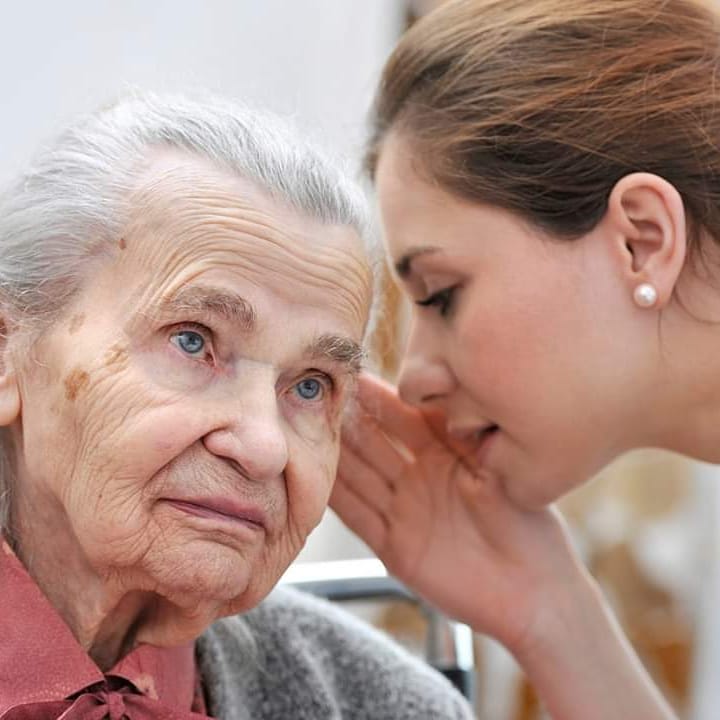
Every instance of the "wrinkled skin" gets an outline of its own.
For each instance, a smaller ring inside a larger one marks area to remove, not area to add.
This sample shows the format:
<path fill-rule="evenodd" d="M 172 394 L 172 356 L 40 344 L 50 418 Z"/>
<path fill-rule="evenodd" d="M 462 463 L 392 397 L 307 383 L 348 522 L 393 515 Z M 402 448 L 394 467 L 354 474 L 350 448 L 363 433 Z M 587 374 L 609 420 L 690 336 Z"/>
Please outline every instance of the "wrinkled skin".
<path fill-rule="evenodd" d="M 116 247 L 99 257 L 83 288 L 62 317 L 26 354 L 9 340 L 0 406 L 16 447 L 17 474 L 12 511 L 17 552 L 83 644 L 101 665 L 109 665 L 137 643 L 176 644 L 192 639 L 217 617 L 252 607 L 270 591 L 323 515 L 336 471 L 341 411 L 353 386 L 355 356 L 366 324 L 371 282 L 361 242 L 352 229 L 323 225 L 275 202 L 249 184 L 184 155 L 166 152 L 155 155 L 137 189 L 134 217 Z M 244 520 L 196 510 L 205 503 L 235 503 Z"/>

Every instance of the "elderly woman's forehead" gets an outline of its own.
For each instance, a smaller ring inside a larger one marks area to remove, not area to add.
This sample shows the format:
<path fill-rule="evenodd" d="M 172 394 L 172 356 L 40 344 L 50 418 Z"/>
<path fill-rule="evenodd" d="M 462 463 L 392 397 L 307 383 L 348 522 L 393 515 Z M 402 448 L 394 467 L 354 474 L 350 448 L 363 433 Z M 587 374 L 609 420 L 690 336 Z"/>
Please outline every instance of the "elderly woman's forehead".
<path fill-rule="evenodd" d="M 124 236 L 165 228 L 179 234 L 185 229 L 195 229 L 202 223 L 211 224 L 221 220 L 251 222 L 259 227 L 263 225 L 293 236 L 333 244 L 341 237 L 344 245 L 363 262 L 367 263 L 367 253 L 358 231 L 352 226 L 334 227 L 294 207 L 287 201 L 274 197 L 255 181 L 241 176 L 206 159 L 175 149 L 155 150 L 149 155 L 146 167 L 139 173 L 135 190 L 130 197 L 129 220 Z"/>
<path fill-rule="evenodd" d="M 146 165 L 138 174 L 135 189 L 131 196 L 131 211 L 163 210 L 181 203 L 191 201 L 213 203 L 213 199 L 270 210 L 276 215 L 291 214 L 291 208 L 273 199 L 254 182 L 215 164 L 208 159 L 175 149 L 155 149 L 148 156 Z"/>
<path fill-rule="evenodd" d="M 197 272 L 207 273 L 213 266 L 232 268 L 282 294 L 293 291 L 299 300 L 305 296 L 317 304 L 321 295 L 325 303 L 337 304 L 365 324 L 372 294 L 372 272 L 362 240 L 354 227 L 329 225 L 273 198 L 254 182 L 233 174 L 205 159 L 175 150 L 154 151 L 138 180 L 137 187 L 131 199 L 130 220 L 123 233 L 121 263 L 129 268 L 135 284 L 146 286 L 148 281 L 159 289 L 181 282 L 186 275 L 195 276 Z"/>

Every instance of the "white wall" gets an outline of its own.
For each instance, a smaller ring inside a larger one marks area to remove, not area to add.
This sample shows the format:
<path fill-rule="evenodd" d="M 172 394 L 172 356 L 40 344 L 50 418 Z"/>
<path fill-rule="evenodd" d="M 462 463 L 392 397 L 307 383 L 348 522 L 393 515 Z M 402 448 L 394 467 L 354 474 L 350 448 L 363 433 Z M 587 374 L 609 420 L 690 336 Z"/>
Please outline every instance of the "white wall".
<path fill-rule="evenodd" d="M 341 151 L 358 150 L 362 138 L 361 128 L 378 70 L 398 32 L 401 3 L 397 0 L 163 0 L 28 0 L 0 0 L 0 132 L 0 183 L 4 181 L 23 164 L 39 141 L 51 135 L 67 118 L 112 99 L 126 83 L 152 89 L 201 88 L 260 102 L 280 112 L 296 114 L 301 122 L 320 131 L 330 144 Z"/>
<path fill-rule="evenodd" d="M 127 85 L 156 90 L 202 89 L 250 100 L 291 115 L 334 150 L 357 159 L 364 136 L 364 121 L 380 68 L 400 30 L 402 1 L 396 0 L 125 0 L 0 0 L 0 186 L 25 164 L 37 146 L 77 113 L 88 111 L 110 100 Z M 313 536 L 303 558 L 316 559 L 365 555 L 365 548 L 331 518 Z"/>

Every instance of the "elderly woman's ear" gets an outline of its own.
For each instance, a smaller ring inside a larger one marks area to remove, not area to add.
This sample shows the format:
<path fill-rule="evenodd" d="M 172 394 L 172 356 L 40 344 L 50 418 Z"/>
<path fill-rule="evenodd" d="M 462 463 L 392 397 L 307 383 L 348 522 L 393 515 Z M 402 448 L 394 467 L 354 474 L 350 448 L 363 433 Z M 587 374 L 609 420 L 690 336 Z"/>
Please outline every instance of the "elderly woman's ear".
<path fill-rule="evenodd" d="M 16 361 L 11 349 L 11 345 L 9 341 L 9 333 L 8 324 L 5 318 L 0 317 L 0 426 L 9 426 L 16 420 L 20 412 L 20 398 L 16 370 Z"/>

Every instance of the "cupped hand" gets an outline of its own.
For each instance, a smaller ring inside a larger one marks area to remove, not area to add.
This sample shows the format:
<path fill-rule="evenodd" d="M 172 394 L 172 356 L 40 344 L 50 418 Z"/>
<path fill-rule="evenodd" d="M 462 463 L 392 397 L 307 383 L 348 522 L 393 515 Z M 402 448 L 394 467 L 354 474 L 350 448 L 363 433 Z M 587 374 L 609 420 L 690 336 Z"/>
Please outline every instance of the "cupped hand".
<path fill-rule="evenodd" d="M 392 574 L 445 613 L 472 626 L 477 631 L 493 636 L 518 654 L 552 621 L 553 605 L 587 584 L 587 576 L 570 545 L 564 524 L 554 508 L 532 511 L 515 506 L 507 497 L 498 478 L 463 461 L 463 449 L 444 433 L 442 417 L 430 415 L 402 402 L 393 387 L 367 374 L 360 379 L 359 402 L 345 424 L 337 481 L 330 502 L 339 517 L 371 547 Z"/>

